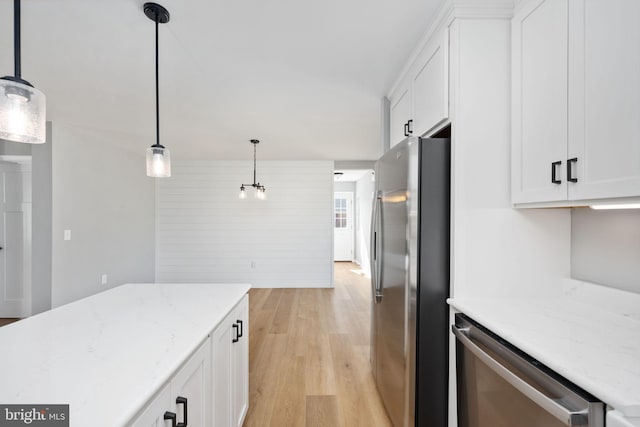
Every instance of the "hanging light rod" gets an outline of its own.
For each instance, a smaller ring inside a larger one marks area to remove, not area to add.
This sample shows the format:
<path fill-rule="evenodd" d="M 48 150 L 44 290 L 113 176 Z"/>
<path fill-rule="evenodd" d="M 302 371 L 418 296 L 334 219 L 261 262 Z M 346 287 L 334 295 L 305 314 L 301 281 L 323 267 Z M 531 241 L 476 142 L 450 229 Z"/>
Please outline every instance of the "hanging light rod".
<path fill-rule="evenodd" d="M 249 140 L 254 145 L 253 168 L 253 184 L 241 184 L 239 198 L 242 199 L 246 199 L 246 194 L 245 187 L 253 187 L 255 190 L 255 198 L 263 200 L 266 198 L 266 190 L 265 186 L 257 182 L 256 175 L 256 152 L 257 146 L 260 141 L 256 139 Z"/>
<path fill-rule="evenodd" d="M 21 0 L 14 0 L 14 76 L 5 76 L 0 79 L 0 139 L 24 143 L 46 143 L 46 111 L 45 96 L 30 83 L 22 78 L 21 71 Z"/>
<path fill-rule="evenodd" d="M 170 15 L 167 9 L 156 3 L 144 3 L 143 9 L 146 16 L 151 20 L 155 22 L 155 80 L 156 102 L 156 142 L 147 149 L 146 161 L 147 169 L 147 176 L 154 177 L 171 177 L 170 151 L 160 144 L 160 116 L 159 112 L 160 108 L 159 101 L 159 53 L 158 30 L 159 24 L 164 24 L 170 21 Z"/>

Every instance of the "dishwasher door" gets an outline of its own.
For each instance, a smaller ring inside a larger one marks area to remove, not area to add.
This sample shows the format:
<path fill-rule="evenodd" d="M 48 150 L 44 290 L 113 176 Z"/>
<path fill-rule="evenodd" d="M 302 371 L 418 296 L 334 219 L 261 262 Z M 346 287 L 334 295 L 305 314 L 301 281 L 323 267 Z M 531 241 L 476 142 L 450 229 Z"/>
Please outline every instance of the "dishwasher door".
<path fill-rule="evenodd" d="M 558 375 L 462 314 L 457 314 L 453 332 L 456 337 L 457 366 L 458 414 L 459 427 L 561 427 L 565 426 L 582 427 L 604 427 L 604 404 Z"/>

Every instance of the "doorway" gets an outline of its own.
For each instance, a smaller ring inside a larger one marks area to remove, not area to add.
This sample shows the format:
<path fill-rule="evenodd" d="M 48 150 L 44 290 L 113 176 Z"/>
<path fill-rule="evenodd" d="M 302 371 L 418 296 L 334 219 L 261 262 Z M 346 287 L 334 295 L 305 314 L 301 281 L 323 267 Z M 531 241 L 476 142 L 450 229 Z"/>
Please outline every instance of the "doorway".
<path fill-rule="evenodd" d="M 22 318 L 30 315 L 31 307 L 31 175 L 31 156 L 3 156 L 0 160 L 0 318 Z"/>
<path fill-rule="evenodd" d="M 354 233 L 353 196 L 353 192 L 334 192 L 334 261 L 353 261 L 354 249 Z"/>

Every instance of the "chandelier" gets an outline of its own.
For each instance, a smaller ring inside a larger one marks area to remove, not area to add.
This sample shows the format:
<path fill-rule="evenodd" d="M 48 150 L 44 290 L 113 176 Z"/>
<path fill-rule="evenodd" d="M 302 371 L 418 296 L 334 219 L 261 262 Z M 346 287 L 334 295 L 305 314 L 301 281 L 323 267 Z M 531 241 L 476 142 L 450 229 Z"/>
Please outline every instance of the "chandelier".
<path fill-rule="evenodd" d="M 241 184 L 239 198 L 242 199 L 246 199 L 247 196 L 246 191 L 246 187 L 254 187 L 254 197 L 257 199 L 263 200 L 267 198 L 265 193 L 266 189 L 264 185 L 260 184 L 256 179 L 256 150 L 260 140 L 254 139 L 250 140 L 254 147 L 253 166 L 253 184 Z"/>

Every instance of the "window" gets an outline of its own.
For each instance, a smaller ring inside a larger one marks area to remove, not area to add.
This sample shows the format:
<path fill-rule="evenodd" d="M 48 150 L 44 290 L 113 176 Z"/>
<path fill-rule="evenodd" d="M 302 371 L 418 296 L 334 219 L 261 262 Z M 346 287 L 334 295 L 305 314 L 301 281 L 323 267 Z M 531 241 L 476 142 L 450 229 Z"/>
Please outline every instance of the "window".
<path fill-rule="evenodd" d="M 348 225 L 347 220 L 347 198 L 334 198 L 334 228 L 347 228 Z"/>

